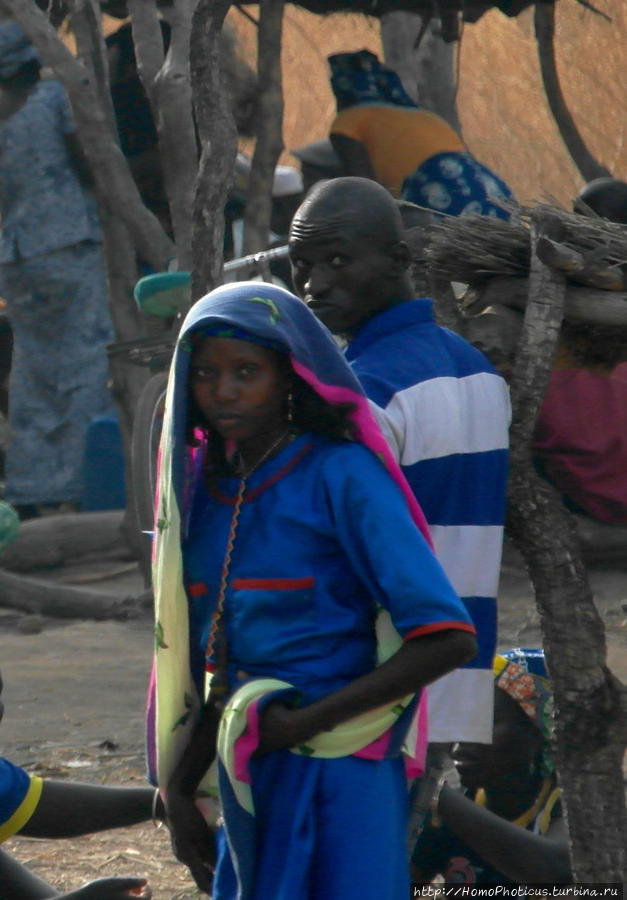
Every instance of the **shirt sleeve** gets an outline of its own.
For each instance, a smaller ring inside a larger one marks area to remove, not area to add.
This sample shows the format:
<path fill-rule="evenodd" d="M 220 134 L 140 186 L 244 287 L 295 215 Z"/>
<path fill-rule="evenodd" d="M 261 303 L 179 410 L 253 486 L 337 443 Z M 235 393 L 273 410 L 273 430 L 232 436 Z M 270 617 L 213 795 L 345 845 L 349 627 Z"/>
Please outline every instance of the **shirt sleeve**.
<path fill-rule="evenodd" d="M 38 805 L 41 795 L 43 784 L 42 779 L 36 776 L 31 776 L 23 769 L 15 765 L 6 759 L 0 757 L 0 844 L 21 830 L 31 817 Z"/>
<path fill-rule="evenodd" d="M 355 572 L 376 601 L 389 612 L 394 626 L 404 640 L 441 630 L 454 629 L 476 632 L 465 607 L 452 587 L 439 563 L 412 519 L 402 492 L 378 458 L 366 448 L 354 445 L 341 445 L 329 456 L 324 469 L 327 498 L 339 539 Z"/>

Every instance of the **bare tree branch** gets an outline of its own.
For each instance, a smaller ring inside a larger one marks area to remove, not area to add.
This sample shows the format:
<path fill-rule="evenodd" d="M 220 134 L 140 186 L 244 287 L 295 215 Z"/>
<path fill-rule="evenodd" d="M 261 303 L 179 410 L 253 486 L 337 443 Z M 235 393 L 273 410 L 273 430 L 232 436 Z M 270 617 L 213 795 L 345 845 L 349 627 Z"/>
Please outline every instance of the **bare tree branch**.
<path fill-rule="evenodd" d="M 554 48 L 555 6 L 551 3 L 537 3 L 535 7 L 535 28 L 539 59 L 544 88 L 551 111 L 567 150 L 585 181 L 589 181 L 599 177 L 607 176 L 612 174 L 594 158 L 587 148 L 566 104 L 561 88 L 557 71 Z"/>
<path fill-rule="evenodd" d="M 170 48 L 164 58 L 161 30 L 154 0 L 127 0 L 132 19 L 133 39 L 139 74 L 151 106 L 159 138 L 159 154 L 177 250 L 179 269 L 191 269 L 192 204 L 198 160 L 192 110 L 192 97 L 189 62 L 192 13 L 195 0 L 176 0 L 170 8 L 168 20 L 171 27 Z"/>

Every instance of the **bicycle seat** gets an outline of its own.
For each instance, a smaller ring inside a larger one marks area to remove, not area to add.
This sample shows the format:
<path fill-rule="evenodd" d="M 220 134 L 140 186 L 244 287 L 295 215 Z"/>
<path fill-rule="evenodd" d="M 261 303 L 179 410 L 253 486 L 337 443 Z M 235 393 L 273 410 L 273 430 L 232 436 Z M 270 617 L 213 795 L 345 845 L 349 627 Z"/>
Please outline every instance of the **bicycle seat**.
<path fill-rule="evenodd" d="M 136 284 L 134 290 L 134 298 L 140 310 L 145 313 L 160 317 L 171 317 L 179 313 L 186 313 L 191 304 L 191 273 L 187 271 L 178 271 L 176 272 L 162 272 L 142 277 Z"/>

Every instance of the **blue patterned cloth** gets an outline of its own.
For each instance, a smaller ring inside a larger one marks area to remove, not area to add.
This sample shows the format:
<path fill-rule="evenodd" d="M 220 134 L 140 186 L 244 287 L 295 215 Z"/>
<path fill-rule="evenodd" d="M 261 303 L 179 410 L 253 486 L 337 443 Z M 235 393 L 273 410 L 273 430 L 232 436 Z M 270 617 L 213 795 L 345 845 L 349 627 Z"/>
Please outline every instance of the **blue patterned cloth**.
<path fill-rule="evenodd" d="M 491 170 L 476 160 L 470 153 L 447 152 L 432 156 L 419 166 L 415 172 L 406 179 L 403 186 L 402 199 L 430 209 L 435 213 L 455 216 L 476 214 L 509 219 L 510 213 L 493 201 L 512 199 L 513 195 L 508 186 Z"/>
<path fill-rule="evenodd" d="M 3 229 L 0 234 L 0 294 L 5 300 L 14 340 L 10 393 L 10 422 L 15 434 L 7 451 L 7 499 L 14 504 L 39 504 L 81 501 L 83 453 L 86 430 L 92 418 L 113 408 L 106 385 L 109 375 L 105 346 L 114 338 L 108 308 L 97 212 L 94 198 L 78 179 L 65 141 L 74 130 L 67 98 L 58 81 L 36 83 L 23 106 L 0 126 L 0 208 Z"/>

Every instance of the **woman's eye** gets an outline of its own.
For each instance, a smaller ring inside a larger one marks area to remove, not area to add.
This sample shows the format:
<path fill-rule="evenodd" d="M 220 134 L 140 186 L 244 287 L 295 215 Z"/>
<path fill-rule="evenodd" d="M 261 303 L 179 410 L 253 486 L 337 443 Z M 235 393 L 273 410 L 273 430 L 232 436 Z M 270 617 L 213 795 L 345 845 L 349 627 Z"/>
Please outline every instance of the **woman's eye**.
<path fill-rule="evenodd" d="M 291 259 L 291 263 L 296 270 L 303 270 L 309 267 L 309 263 L 305 260 L 300 258 Z"/>
<path fill-rule="evenodd" d="M 192 370 L 192 378 L 207 378 L 211 377 L 212 373 L 208 368 L 200 367 L 193 367 Z"/>
<path fill-rule="evenodd" d="M 244 377 L 249 377 L 253 375 L 257 372 L 257 367 L 252 364 L 247 364 L 241 366 L 239 370 L 239 374 Z"/>
<path fill-rule="evenodd" d="M 335 268 L 341 267 L 347 264 L 348 258 L 345 256 L 338 254 L 334 256 L 330 261 L 330 265 Z"/>

